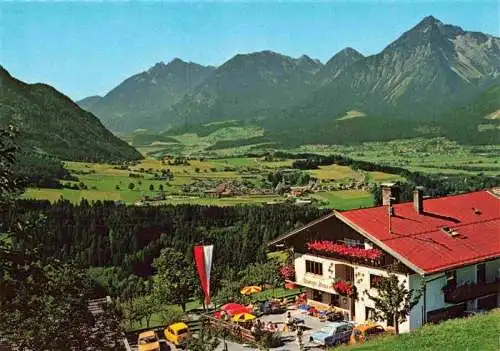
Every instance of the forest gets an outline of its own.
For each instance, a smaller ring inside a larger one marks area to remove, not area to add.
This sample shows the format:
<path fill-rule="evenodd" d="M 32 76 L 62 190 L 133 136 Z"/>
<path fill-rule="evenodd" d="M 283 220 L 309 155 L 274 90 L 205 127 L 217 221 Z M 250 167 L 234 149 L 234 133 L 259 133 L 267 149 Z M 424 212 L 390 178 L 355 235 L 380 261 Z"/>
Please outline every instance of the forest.
<path fill-rule="evenodd" d="M 61 188 L 63 185 L 59 182 L 62 180 L 78 181 L 78 178 L 70 174 L 61 161 L 48 155 L 26 150 L 21 150 L 17 156 L 17 162 L 13 167 L 13 171 L 23 182 L 25 186 L 44 188 Z"/>
<path fill-rule="evenodd" d="M 187 258 L 192 257 L 192 246 L 196 243 L 214 244 L 214 277 L 222 279 L 230 279 L 233 275 L 253 263 L 266 262 L 266 243 L 275 237 L 325 214 L 327 210 L 289 205 L 218 207 L 212 206 L 188 205 L 145 207 L 117 205 L 113 202 L 92 202 L 82 201 L 78 206 L 66 201 L 50 202 L 44 201 L 16 200 L 6 211 L 1 213 L 0 221 L 7 228 L 23 218 L 34 216 L 43 216 L 45 232 L 34 244 L 42 249 L 45 255 L 76 263 L 85 267 L 119 267 L 123 276 L 134 275 L 145 278 L 151 276 L 154 272 L 151 264 L 163 248 L 171 248 L 184 254 Z"/>

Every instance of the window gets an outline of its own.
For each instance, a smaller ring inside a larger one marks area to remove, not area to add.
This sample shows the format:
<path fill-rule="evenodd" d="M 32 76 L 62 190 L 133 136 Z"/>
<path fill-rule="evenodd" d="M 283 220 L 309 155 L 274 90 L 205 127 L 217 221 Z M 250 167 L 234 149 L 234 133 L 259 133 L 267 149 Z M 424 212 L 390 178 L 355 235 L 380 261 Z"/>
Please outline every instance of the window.
<path fill-rule="evenodd" d="M 323 275 L 323 267 L 322 263 L 308 260 L 306 260 L 306 272 L 318 275 Z"/>
<path fill-rule="evenodd" d="M 388 317 L 387 321 L 385 322 L 387 322 L 387 326 L 394 327 L 394 319 L 393 315 L 389 315 L 386 317 Z"/>
<path fill-rule="evenodd" d="M 374 288 L 381 282 L 384 277 L 378 275 L 372 274 L 370 274 L 370 288 Z"/>
<path fill-rule="evenodd" d="M 375 311 L 374 309 L 369 307 L 365 307 L 365 320 L 375 320 Z"/>
<path fill-rule="evenodd" d="M 340 296 L 336 294 L 331 294 L 331 300 L 330 304 L 333 306 L 335 306 L 339 307 L 340 305 Z"/>
<path fill-rule="evenodd" d="M 351 332 L 352 329 L 351 328 L 349 325 L 345 325 L 338 327 L 336 331 L 336 334 L 340 334 L 344 333 Z"/>
<path fill-rule="evenodd" d="M 313 290 L 313 300 L 318 301 L 322 301 L 322 292 L 321 292 L 317 290 Z"/>
<path fill-rule="evenodd" d="M 344 238 L 344 240 L 342 242 L 347 246 L 354 247 L 358 247 L 363 246 L 363 243 L 359 240 L 352 239 L 350 238 Z"/>
<path fill-rule="evenodd" d="M 450 271 L 446 272 L 446 285 L 451 286 L 456 286 L 456 282 L 457 278 L 456 271 Z"/>
<path fill-rule="evenodd" d="M 485 263 L 482 263 L 477 265 L 477 283 L 484 283 L 486 280 L 486 274 Z"/>

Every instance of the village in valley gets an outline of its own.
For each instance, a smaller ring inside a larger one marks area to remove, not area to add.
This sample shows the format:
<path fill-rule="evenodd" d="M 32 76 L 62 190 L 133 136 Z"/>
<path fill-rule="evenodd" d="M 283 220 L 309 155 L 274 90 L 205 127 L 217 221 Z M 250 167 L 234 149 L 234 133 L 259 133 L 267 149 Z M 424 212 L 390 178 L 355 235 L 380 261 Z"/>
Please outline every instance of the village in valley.
<path fill-rule="evenodd" d="M 498 1 L 425 3 L 291 2 L 60 2 L 1 2 L 0 129 L 0 351 L 111 351 L 243 351 L 247 350 L 494 351 L 500 350 L 500 42 Z"/>

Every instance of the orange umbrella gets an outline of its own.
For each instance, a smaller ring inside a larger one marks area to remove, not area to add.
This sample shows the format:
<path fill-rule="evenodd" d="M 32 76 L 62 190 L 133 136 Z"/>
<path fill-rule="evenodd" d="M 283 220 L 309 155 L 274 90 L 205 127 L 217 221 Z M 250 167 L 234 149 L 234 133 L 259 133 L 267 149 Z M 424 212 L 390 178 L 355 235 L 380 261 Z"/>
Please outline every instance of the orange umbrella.
<path fill-rule="evenodd" d="M 234 315 L 232 319 L 235 322 L 247 322 L 252 320 L 256 318 L 254 315 L 247 313 L 239 313 L 235 315 Z"/>
<path fill-rule="evenodd" d="M 246 295 L 250 295 L 256 293 L 261 292 L 261 287 L 257 286 L 245 286 L 240 292 L 241 294 Z"/>

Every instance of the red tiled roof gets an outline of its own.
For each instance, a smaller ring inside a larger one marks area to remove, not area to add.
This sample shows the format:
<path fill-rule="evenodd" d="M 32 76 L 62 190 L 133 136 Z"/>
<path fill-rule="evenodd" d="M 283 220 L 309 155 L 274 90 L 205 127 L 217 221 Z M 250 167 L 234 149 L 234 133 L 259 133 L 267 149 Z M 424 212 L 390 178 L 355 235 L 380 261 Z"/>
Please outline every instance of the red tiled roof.
<path fill-rule="evenodd" d="M 337 212 L 337 216 L 342 220 L 373 239 L 382 248 L 395 253 L 402 259 L 425 273 L 433 273 L 485 260 L 491 258 L 500 257 L 500 199 L 486 190 L 458 195 L 424 200 L 424 212 L 419 215 L 414 208 L 412 202 L 393 205 L 394 213 L 391 220 L 392 232 L 389 232 L 388 210 L 387 206 L 353 210 L 342 212 Z M 459 235 L 452 237 L 443 231 L 442 227 L 447 227 L 457 232 Z"/>

